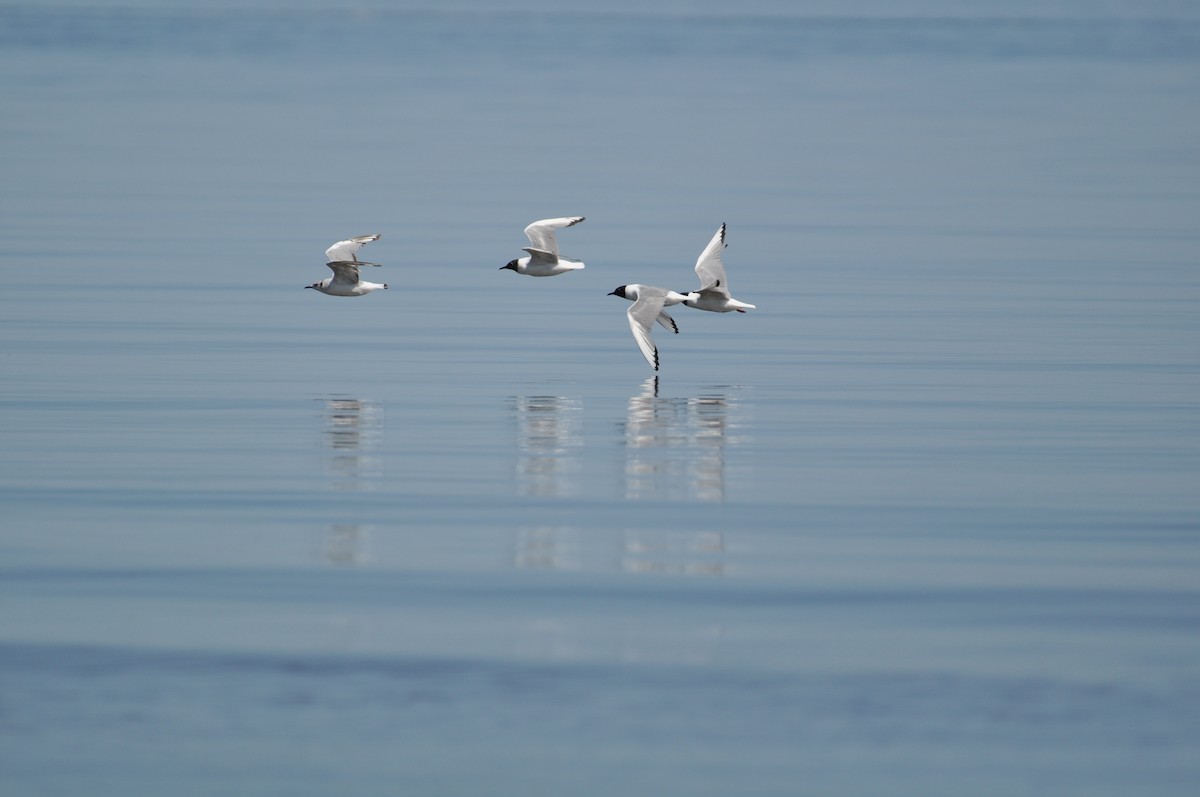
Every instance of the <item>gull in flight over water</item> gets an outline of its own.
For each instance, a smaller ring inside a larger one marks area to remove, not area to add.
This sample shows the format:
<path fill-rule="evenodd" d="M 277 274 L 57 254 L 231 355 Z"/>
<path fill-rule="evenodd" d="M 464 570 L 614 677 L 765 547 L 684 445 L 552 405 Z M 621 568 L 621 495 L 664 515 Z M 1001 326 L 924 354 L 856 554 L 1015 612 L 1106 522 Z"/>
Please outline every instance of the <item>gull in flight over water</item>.
<path fill-rule="evenodd" d="M 663 307 L 684 302 L 688 298 L 684 295 L 667 289 L 637 284 L 621 285 L 609 294 L 634 301 L 633 305 L 628 308 L 627 315 L 633 336 L 644 357 L 655 371 L 659 371 L 659 358 L 658 351 L 651 336 L 651 326 L 657 321 L 677 332 L 673 320 L 668 327 L 663 321 Z"/>
<path fill-rule="evenodd" d="M 554 230 L 572 226 L 584 221 L 586 217 L 579 216 L 539 220 L 532 223 L 523 230 L 532 244 L 524 249 L 528 256 L 512 260 L 499 270 L 510 269 L 517 273 L 538 277 L 547 277 L 585 268 L 584 262 L 560 256 Z"/>
<path fill-rule="evenodd" d="M 725 240 L 726 225 L 723 223 L 699 257 L 695 266 L 695 270 L 700 280 L 701 289 L 687 293 L 684 305 L 697 309 L 723 313 L 733 311 L 743 313 L 748 309 L 756 309 L 755 305 L 742 302 L 732 298 L 729 289 L 724 265 L 721 259 L 722 252 L 726 245 Z"/>
<path fill-rule="evenodd" d="M 357 252 L 362 246 L 380 238 L 380 234 L 372 234 L 339 241 L 326 250 L 327 265 L 333 272 L 333 276 L 305 287 L 317 290 L 328 295 L 353 297 L 365 295 L 371 291 L 388 288 L 387 284 L 371 283 L 360 279 L 359 266 L 372 266 L 377 267 L 382 264 L 357 260 Z"/>
<path fill-rule="evenodd" d="M 326 277 L 322 281 L 306 284 L 305 288 L 311 288 L 332 296 L 360 296 L 388 287 L 383 282 L 365 282 L 359 279 L 359 265 L 380 265 L 376 263 L 367 263 L 356 256 L 362 245 L 379 240 L 379 233 L 372 235 L 360 235 L 356 238 L 336 242 L 325 251 L 326 263 L 334 272 L 334 276 Z"/>
<path fill-rule="evenodd" d="M 615 295 L 633 301 L 637 301 L 639 285 L 628 285 L 619 287 L 608 295 Z M 672 332 L 678 334 L 679 328 L 673 317 L 664 310 L 660 310 L 656 317 L 657 322 L 662 326 Z M 664 303 L 664 305 L 677 304 L 686 299 L 685 295 L 669 290 L 668 294 L 671 300 Z"/>

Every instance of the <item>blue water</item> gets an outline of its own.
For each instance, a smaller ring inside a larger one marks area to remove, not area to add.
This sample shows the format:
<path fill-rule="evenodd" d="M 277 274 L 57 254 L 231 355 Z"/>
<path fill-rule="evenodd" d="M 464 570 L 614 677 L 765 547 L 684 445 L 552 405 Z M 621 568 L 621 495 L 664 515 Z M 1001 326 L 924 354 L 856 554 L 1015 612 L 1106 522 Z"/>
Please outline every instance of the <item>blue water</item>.
<path fill-rule="evenodd" d="M 127 5 L 55 2 L 0 7 L 0 263 L 0 795 L 563 795 L 1190 795 L 1200 774 L 1200 157 L 1200 13 L 1189 3 L 782 3 L 561 6 L 547 3 L 209 8 L 149 0 Z M 690 289 L 695 258 L 722 221 L 731 289 L 758 310 L 725 316 L 675 308 L 681 334 L 655 331 L 663 366 L 656 381 L 635 347 L 613 287 L 634 281 Z M 326 275 L 322 252 L 338 238 L 368 233 L 386 292 L 340 300 L 301 289 Z M 499 270 L 527 244 L 520 230 L 537 217 L 587 215 L 558 241 L 586 270 L 542 281 Z"/>

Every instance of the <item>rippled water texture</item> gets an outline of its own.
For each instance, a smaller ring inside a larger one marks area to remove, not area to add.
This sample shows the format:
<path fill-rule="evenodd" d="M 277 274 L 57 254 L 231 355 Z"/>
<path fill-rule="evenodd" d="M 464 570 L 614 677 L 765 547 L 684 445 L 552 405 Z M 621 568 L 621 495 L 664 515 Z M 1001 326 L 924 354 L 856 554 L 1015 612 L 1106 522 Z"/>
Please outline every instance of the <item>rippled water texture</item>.
<path fill-rule="evenodd" d="M 1191 795 L 1200 776 L 1200 456 L 1200 155 L 1200 17 L 1189 3 L 980 2 L 664 4 L 449 3 L 432 10 L 252 3 L 221 9 L 150 0 L 120 6 L 60 1 L 0 7 L 0 262 L 0 793 L 18 795 L 613 795 Z M 634 343 L 615 287 L 633 282 L 691 290 L 696 256 L 724 221 L 729 288 L 758 310 L 722 315 L 672 307 L 681 333 L 655 328 L 663 368 L 655 378 Z M 336 239 L 382 232 L 364 252 L 389 290 L 349 300 L 302 289 L 327 275 L 322 252 Z M 584 215 L 558 242 L 587 269 L 544 280 L 499 270 L 527 244 L 521 229 L 535 218 Z"/>

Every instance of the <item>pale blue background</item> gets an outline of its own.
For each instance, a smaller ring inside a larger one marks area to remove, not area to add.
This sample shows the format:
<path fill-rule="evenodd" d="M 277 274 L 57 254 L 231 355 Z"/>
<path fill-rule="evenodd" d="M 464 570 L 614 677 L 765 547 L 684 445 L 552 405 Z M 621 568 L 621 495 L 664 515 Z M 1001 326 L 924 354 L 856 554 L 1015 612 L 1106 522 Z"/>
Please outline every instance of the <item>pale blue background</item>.
<path fill-rule="evenodd" d="M 738 3 L 273 4 L 0 4 L 0 260 L 0 793 L 18 795 L 764 794 L 781 795 L 1190 795 L 1200 774 L 1200 229 L 1200 12 L 1193 3 L 763 2 Z M 679 309 L 680 335 L 656 332 L 664 364 L 656 392 L 611 290 L 627 281 L 690 288 L 695 257 L 721 222 L 727 222 L 729 283 L 757 312 L 721 316 Z M 322 251 L 338 238 L 371 232 L 387 292 L 347 301 L 301 289 L 326 274 Z M 498 270 L 521 251 L 528 221 L 573 213 L 589 217 L 559 239 L 588 269 L 548 281 Z"/>

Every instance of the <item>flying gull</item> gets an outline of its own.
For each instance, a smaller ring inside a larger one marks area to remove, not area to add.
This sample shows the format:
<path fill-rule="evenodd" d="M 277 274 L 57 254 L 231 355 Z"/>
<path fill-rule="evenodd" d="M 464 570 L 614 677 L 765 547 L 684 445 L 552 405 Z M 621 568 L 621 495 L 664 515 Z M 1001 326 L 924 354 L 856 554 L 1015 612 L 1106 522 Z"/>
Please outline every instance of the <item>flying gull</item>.
<path fill-rule="evenodd" d="M 379 239 L 381 234 L 372 234 L 339 241 L 326 250 L 327 265 L 333 272 L 333 276 L 307 286 L 328 295 L 352 297 L 365 295 L 371 291 L 388 288 L 387 284 L 372 283 L 360 280 L 359 266 L 370 266 L 377 267 L 382 264 L 357 260 L 357 252 L 365 244 Z"/>
<path fill-rule="evenodd" d="M 524 231 L 531 243 L 530 247 L 523 248 L 529 255 L 511 261 L 499 270 L 512 269 L 515 273 L 538 277 L 547 277 L 585 268 L 584 262 L 560 256 L 554 230 L 575 225 L 585 220 L 584 216 L 538 220 L 526 227 Z"/>

